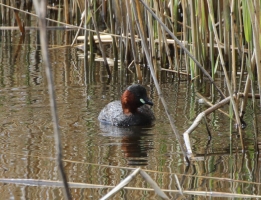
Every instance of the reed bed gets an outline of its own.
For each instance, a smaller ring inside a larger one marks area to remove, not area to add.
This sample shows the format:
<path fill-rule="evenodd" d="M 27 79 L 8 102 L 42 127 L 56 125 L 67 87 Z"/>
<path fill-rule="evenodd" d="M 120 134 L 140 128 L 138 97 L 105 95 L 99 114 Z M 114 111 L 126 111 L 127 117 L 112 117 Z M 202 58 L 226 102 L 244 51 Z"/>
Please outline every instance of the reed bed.
<path fill-rule="evenodd" d="M 212 102 L 216 102 L 230 96 L 229 103 L 233 106 L 233 112 L 229 115 L 230 120 L 235 119 L 240 137 L 242 149 L 244 150 L 243 134 L 241 129 L 247 101 L 250 92 L 252 97 L 253 107 L 256 107 L 255 93 L 257 90 L 259 97 L 261 93 L 259 58 L 260 54 L 259 34 L 260 28 L 260 10 L 259 1 L 254 0 L 252 1 L 221 1 L 201 0 L 197 1 L 187 0 L 176 1 L 172 0 L 168 1 L 159 1 L 142 0 L 125 2 L 113 1 L 108 1 L 113 5 L 112 10 L 106 11 L 114 14 L 115 18 L 103 19 L 107 28 L 111 33 L 118 34 L 120 38 L 112 35 L 116 42 L 115 45 L 120 49 L 121 59 L 122 63 L 134 63 L 138 80 L 142 81 L 141 68 L 147 64 L 152 67 L 150 72 L 154 71 L 157 78 L 159 79 L 163 72 L 174 73 L 180 78 L 183 74 L 187 74 L 192 83 L 198 87 L 205 77 L 213 86 L 211 92 Z M 220 82 L 216 81 L 219 72 L 224 74 L 225 82 L 225 90 L 221 91 L 221 87 Z M 104 13 L 106 9 L 102 3 L 101 5 L 102 9 L 96 9 L 101 16 L 106 16 Z M 145 61 L 145 44 L 149 47 L 149 58 Z M 139 39 L 143 38 L 147 41 L 141 43 L 142 47 L 139 51 Z M 140 55 L 137 58 L 137 49 Z M 113 32 L 110 27 L 114 28 Z M 245 95 L 238 95 L 241 93 Z"/>
<path fill-rule="evenodd" d="M 252 108 L 256 109 L 261 93 L 261 81 L 260 16 L 261 7 L 259 0 L 232 0 L 228 1 L 202 0 L 195 1 L 191 0 L 172 0 L 164 1 L 142 0 L 120 1 L 122 0 L 92 1 L 79 0 L 67 2 L 63 5 L 56 5 L 60 18 L 51 21 L 63 26 L 80 29 L 76 35 L 84 35 L 84 45 L 86 64 L 87 66 L 88 52 L 93 57 L 95 43 L 98 43 L 107 72 L 109 81 L 113 75 L 113 71 L 118 70 L 118 60 L 120 60 L 120 68 L 130 65 L 134 65 L 138 82 L 144 82 L 144 69 L 149 67 L 154 82 L 167 114 L 169 113 L 157 82 L 166 73 L 174 73 L 178 79 L 185 77 L 191 81 L 196 87 L 200 87 L 200 83 L 206 78 L 212 86 L 211 91 L 211 98 L 213 106 L 201 113 L 192 125 L 184 134 L 184 139 L 187 151 L 183 150 L 188 162 L 188 157 L 194 158 L 189 139 L 189 136 L 205 116 L 225 104 L 230 103 L 234 111 L 227 115 L 230 120 L 236 122 L 243 152 L 245 148 L 242 129 L 244 121 L 244 115 L 248 98 L 252 98 Z M 0 3 L 1 7 L 15 10 L 16 20 L 22 35 L 25 29 L 19 18 L 19 12 L 37 16 L 30 11 L 23 11 L 23 5 L 16 5 L 12 2 Z M 111 36 L 105 41 L 113 44 L 113 53 L 114 67 L 112 68 L 108 65 L 104 46 L 104 35 Z M 177 136 L 181 147 L 183 146 L 171 117 L 169 117 L 173 131 Z M 217 80 L 220 74 L 224 74 L 224 84 Z M 210 196 L 219 194 L 204 192 L 204 195 Z M 226 197 L 241 197 L 233 195 L 225 194 Z M 182 194 L 188 191 L 177 190 Z M 76 45 L 76 38 L 71 45 Z M 255 133 L 259 133 L 255 125 Z M 50 5 L 57 2 L 49 1 Z M 55 9 L 52 5 L 48 9 Z M 240 196 L 245 199 L 249 196 Z M 148 179 L 147 175 L 141 172 Z M 75 23 L 80 25 L 71 25 Z"/>

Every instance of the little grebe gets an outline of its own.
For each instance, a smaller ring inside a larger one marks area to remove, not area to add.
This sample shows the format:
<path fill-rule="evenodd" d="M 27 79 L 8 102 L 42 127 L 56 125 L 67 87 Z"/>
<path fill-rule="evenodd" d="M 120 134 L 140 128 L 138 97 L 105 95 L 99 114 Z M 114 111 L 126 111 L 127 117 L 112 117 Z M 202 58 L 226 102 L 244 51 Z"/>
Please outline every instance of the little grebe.
<path fill-rule="evenodd" d="M 114 101 L 108 104 L 103 108 L 98 117 L 98 120 L 103 123 L 110 124 L 116 126 L 144 126 L 153 125 L 155 117 L 152 111 L 146 104 L 153 106 L 153 103 L 148 99 L 146 89 L 142 86 L 138 84 L 135 84 L 128 87 L 123 94 L 120 101 Z"/>

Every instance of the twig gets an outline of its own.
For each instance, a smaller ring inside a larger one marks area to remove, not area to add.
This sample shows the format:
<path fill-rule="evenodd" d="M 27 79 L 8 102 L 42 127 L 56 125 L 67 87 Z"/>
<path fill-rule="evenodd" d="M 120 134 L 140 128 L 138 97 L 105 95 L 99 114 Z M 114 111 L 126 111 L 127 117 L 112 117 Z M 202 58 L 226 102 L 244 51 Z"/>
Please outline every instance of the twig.
<path fill-rule="evenodd" d="M 99 200 L 105 200 L 112 196 L 117 192 L 120 190 L 126 185 L 139 173 L 140 169 L 141 168 L 137 168 L 135 171 L 126 178 L 120 183 L 115 187 L 108 193 L 103 197 Z"/>
<path fill-rule="evenodd" d="M 214 104 L 213 104 L 209 101 L 203 96 L 199 93 L 197 91 L 196 94 L 199 98 L 203 99 L 206 104 L 211 107 L 212 106 L 214 106 Z M 220 109 L 216 109 L 223 114 L 228 117 L 230 117 L 229 114 Z"/>
<path fill-rule="evenodd" d="M 179 190 L 181 195 L 183 195 L 183 190 L 181 186 L 178 178 L 176 174 L 174 174 L 175 179 Z"/>
<path fill-rule="evenodd" d="M 71 46 L 73 46 L 78 36 L 81 29 L 79 27 L 76 33 L 72 43 Z M 79 26 L 81 27 L 83 23 L 84 19 L 81 19 L 80 25 Z"/>
<path fill-rule="evenodd" d="M 19 184 L 28 186 L 44 186 L 51 187 L 49 186 L 56 187 L 61 187 L 61 182 L 52 181 L 48 180 L 44 180 L 26 179 L 4 179 L 0 178 L 0 182 L 2 183 L 15 184 Z M 240 194 L 210 191 L 199 191 L 187 190 L 183 190 L 183 194 L 186 195 L 191 195 L 204 196 L 222 197 L 249 198 L 261 198 L 261 196 L 259 195 Z M 98 189 L 113 188 L 113 186 L 105 185 L 88 184 L 82 183 L 78 183 L 70 182 L 70 187 L 75 188 L 89 188 Z M 152 191 L 155 190 L 151 188 L 127 187 L 122 188 L 126 190 L 147 191 Z M 175 193 L 180 193 L 180 191 L 178 190 L 164 189 L 160 189 L 164 192 Z M 211 177 L 206 177 L 209 178 Z"/>
<path fill-rule="evenodd" d="M 64 191 L 66 199 L 71 199 L 71 196 L 68 185 L 65 172 L 63 167 L 62 158 L 62 149 L 59 129 L 57 111 L 56 113 L 57 108 L 55 98 L 56 100 L 55 95 L 54 86 L 51 67 L 50 60 L 50 58 L 48 54 L 48 50 L 46 28 L 46 18 L 45 20 L 46 12 L 46 1 L 34 0 L 34 5 L 39 17 L 40 37 L 41 47 L 43 59 L 45 62 L 45 68 L 48 84 L 49 95 L 51 111 L 52 115 L 54 132 L 54 136 L 56 149 L 56 155 L 57 153 L 56 161 L 58 166 L 59 172 L 63 182 L 64 187 Z"/>
<path fill-rule="evenodd" d="M 164 199 L 169 199 L 168 197 L 161 189 L 157 184 L 145 171 L 141 170 L 140 169 L 140 173 L 143 178 L 148 182 L 158 195 Z"/>
<path fill-rule="evenodd" d="M 183 134 L 184 139 L 186 146 L 188 154 L 192 154 L 192 150 L 190 141 L 189 136 L 189 135 L 199 124 L 202 119 L 207 115 L 211 113 L 222 106 L 226 104 L 230 101 L 230 97 L 227 97 L 218 103 L 204 111 L 199 114 L 196 118 L 193 123 Z"/>
<path fill-rule="evenodd" d="M 175 70 L 171 69 L 169 69 L 161 68 L 161 71 L 166 71 L 180 74 L 181 75 L 190 76 L 192 75 L 185 72 Z"/>
<path fill-rule="evenodd" d="M 46 29 L 51 30 L 72 30 L 77 28 L 75 27 L 59 26 L 58 26 L 47 26 Z M 16 30 L 20 29 L 18 25 L 18 27 L 16 26 L 2 26 L 1 25 L 0 30 Z M 25 26 L 24 29 L 27 30 L 38 30 L 39 28 L 40 27 L 30 26 Z"/>

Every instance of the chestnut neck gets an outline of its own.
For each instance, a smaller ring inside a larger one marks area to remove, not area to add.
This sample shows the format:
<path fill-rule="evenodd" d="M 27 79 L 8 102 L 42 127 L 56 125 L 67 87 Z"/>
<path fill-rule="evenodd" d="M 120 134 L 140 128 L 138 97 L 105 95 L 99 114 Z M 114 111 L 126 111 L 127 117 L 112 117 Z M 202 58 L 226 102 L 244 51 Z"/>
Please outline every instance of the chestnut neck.
<path fill-rule="evenodd" d="M 135 102 L 135 95 L 131 92 L 128 90 L 126 90 L 123 94 L 121 98 L 121 102 L 123 111 L 123 113 L 127 115 L 134 114 L 134 113 L 138 111 L 137 110 L 138 107 Z"/>

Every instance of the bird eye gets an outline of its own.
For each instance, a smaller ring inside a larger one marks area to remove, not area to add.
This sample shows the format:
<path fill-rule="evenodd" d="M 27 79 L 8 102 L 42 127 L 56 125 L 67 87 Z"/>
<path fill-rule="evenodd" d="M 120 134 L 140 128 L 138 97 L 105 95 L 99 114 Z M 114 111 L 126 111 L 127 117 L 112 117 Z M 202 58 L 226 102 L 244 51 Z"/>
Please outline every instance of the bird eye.
<path fill-rule="evenodd" d="M 141 97 L 140 102 L 144 104 L 145 104 L 145 102 Z"/>

